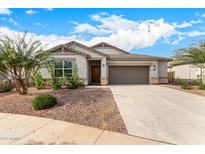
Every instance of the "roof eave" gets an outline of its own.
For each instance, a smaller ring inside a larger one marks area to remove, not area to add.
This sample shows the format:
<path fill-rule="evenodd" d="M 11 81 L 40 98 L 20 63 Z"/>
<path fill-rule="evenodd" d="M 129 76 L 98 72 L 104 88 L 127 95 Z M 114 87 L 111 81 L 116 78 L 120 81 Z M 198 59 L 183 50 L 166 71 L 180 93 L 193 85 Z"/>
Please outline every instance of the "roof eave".
<path fill-rule="evenodd" d="M 121 61 L 119 60 L 124 61 L 161 61 L 168 62 L 173 60 L 166 58 L 115 58 L 111 57 L 113 58 L 109 58 L 109 60 L 117 61 Z"/>

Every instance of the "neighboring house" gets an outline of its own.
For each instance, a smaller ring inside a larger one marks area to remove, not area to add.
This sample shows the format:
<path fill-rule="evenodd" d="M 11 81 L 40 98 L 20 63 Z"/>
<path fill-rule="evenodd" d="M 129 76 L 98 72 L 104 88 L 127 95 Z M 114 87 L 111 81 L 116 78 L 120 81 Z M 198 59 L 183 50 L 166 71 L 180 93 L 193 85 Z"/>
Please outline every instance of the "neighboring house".
<path fill-rule="evenodd" d="M 190 80 L 194 80 L 201 79 L 201 73 L 202 71 L 202 76 L 204 80 L 205 78 L 205 69 L 198 68 L 190 64 L 182 65 L 175 66 L 171 66 L 171 64 L 172 63 L 167 64 L 170 65 L 168 68 L 168 72 L 171 72 L 173 74 L 173 78 L 175 79 L 180 78 L 178 79 Z"/>
<path fill-rule="evenodd" d="M 86 85 L 91 84 L 99 84 L 103 85 L 112 84 L 149 84 L 168 83 L 167 64 L 170 60 L 169 58 L 164 58 L 160 57 L 143 55 L 135 54 L 130 54 L 123 50 L 111 45 L 104 42 L 95 45 L 91 47 L 86 46 L 82 44 L 73 41 L 66 44 L 60 45 L 57 46 L 48 50 L 51 56 L 56 59 L 55 68 L 55 77 L 64 77 L 72 75 L 72 70 L 74 63 L 77 64 L 78 69 L 79 77 L 84 80 Z M 51 78 L 46 68 L 42 68 L 41 72 L 44 78 Z"/>

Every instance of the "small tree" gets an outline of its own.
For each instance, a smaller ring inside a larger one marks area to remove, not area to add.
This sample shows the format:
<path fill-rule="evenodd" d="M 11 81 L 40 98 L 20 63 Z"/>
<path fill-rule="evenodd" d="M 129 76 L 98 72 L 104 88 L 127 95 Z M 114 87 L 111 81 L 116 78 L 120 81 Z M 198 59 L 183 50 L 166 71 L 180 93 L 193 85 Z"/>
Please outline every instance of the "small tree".
<path fill-rule="evenodd" d="M 48 53 L 43 51 L 42 45 L 40 41 L 34 41 L 32 36 L 28 36 L 28 32 L 23 34 L 25 35 L 21 36 L 20 35 L 15 38 L 11 38 L 7 36 L 3 36 L 0 40 L 0 72 L 4 72 L 5 73 L 1 73 L 11 82 L 14 83 L 16 90 L 18 93 L 23 95 L 28 93 L 29 80 L 32 76 L 31 77 L 31 72 L 34 72 L 34 74 L 42 67 L 46 64 L 49 59 L 48 58 Z"/>
<path fill-rule="evenodd" d="M 205 67 L 205 42 L 199 42 L 196 46 L 192 47 L 185 48 L 176 50 L 175 53 L 174 60 L 172 64 L 173 66 L 186 64 L 190 64 L 196 67 L 200 68 L 201 83 L 202 81 L 202 77 L 203 71 L 202 71 Z"/>
<path fill-rule="evenodd" d="M 34 86 L 38 89 L 42 89 L 45 83 L 45 82 L 41 73 L 39 72 L 38 71 L 34 77 Z"/>
<path fill-rule="evenodd" d="M 49 73 L 50 73 L 51 79 L 52 88 L 53 90 L 57 90 L 61 89 L 62 82 L 60 78 L 56 77 L 55 78 L 54 67 L 54 59 L 50 59 L 50 60 L 47 64 L 46 66 Z"/>
<path fill-rule="evenodd" d="M 73 68 L 73 72 L 71 77 L 67 77 L 68 84 L 67 82 L 67 87 L 71 89 L 77 89 L 78 88 L 83 84 L 79 77 L 78 73 L 78 69 L 76 64 L 74 64 Z"/>

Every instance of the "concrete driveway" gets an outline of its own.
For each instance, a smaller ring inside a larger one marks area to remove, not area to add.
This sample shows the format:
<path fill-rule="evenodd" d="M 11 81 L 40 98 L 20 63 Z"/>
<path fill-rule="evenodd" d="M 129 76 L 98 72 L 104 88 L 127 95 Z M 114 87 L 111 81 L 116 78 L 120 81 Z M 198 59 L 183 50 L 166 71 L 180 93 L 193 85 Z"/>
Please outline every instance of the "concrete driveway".
<path fill-rule="evenodd" d="M 118 106 L 120 112 L 123 118 L 129 134 L 148 138 L 165 141 L 176 144 L 205 144 L 205 97 L 200 96 L 165 87 L 158 85 L 114 85 L 110 87 L 115 99 Z"/>

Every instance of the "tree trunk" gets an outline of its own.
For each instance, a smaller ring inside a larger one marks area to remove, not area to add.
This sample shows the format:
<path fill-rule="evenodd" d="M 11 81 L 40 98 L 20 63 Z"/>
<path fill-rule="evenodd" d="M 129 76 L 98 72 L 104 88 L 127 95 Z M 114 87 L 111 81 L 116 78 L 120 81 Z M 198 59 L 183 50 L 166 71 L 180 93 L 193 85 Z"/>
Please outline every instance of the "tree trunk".
<path fill-rule="evenodd" d="M 16 79 L 14 79 L 14 82 L 16 90 L 18 93 L 20 90 L 19 86 L 20 87 L 19 85 L 19 81 Z"/>
<path fill-rule="evenodd" d="M 24 79 L 20 79 L 14 78 L 14 81 L 16 82 L 14 82 L 16 90 L 19 94 L 23 95 L 28 94 L 28 89 L 26 85 L 23 80 Z"/>
<path fill-rule="evenodd" d="M 22 79 L 20 81 L 19 87 L 20 91 L 18 92 L 22 95 L 24 95 L 28 94 L 28 89 L 26 85 Z"/>

